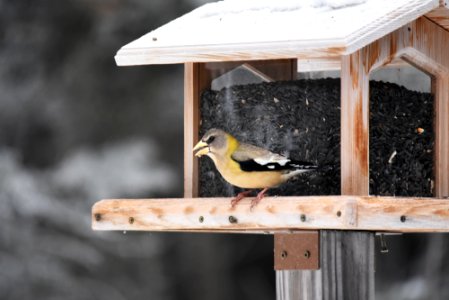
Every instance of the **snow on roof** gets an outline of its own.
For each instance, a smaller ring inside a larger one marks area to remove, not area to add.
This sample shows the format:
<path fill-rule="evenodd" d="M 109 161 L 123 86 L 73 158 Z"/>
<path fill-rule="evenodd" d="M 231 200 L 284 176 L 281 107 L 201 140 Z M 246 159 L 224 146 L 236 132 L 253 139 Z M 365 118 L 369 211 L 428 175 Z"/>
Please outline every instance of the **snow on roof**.
<path fill-rule="evenodd" d="M 164 64 L 177 63 L 287 58 L 335 56 L 351 53 L 364 46 L 410 22 L 439 6 L 439 0 L 229 0 L 206 4 L 126 45 L 119 50 L 115 58 L 118 65 Z"/>

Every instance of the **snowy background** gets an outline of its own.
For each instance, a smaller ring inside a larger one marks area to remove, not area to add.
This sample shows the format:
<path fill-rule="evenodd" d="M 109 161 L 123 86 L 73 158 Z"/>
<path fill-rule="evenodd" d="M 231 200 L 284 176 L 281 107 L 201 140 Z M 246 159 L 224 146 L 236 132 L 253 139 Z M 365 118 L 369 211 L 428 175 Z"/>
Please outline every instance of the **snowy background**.
<path fill-rule="evenodd" d="M 90 227 L 90 210 L 93 203 L 103 198 L 134 197 L 182 197 L 182 156 L 183 70 L 181 65 L 122 68 L 115 67 L 113 56 L 122 45 L 202 4 L 200 0 L 173 1 L 117 0 L 20 0 L 12 1 L 0 0 L 0 295 L 0 299 L 240 299 L 274 299 L 274 272 L 272 268 L 272 239 L 268 236 L 234 235 L 93 232 Z M 443 235 L 408 235 L 388 238 L 391 253 L 378 259 L 377 283 L 379 299 L 446 299 L 448 282 L 447 236 Z"/>

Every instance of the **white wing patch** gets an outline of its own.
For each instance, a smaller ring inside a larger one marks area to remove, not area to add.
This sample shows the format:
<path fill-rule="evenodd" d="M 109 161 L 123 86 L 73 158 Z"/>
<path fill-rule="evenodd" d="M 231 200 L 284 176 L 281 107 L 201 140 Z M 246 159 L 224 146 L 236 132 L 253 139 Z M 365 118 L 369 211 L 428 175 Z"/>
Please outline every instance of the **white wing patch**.
<path fill-rule="evenodd" d="M 271 163 L 276 163 L 282 166 L 285 166 L 289 161 L 290 163 L 290 159 L 280 155 L 272 153 L 269 153 L 271 154 L 265 156 L 259 157 L 254 159 L 255 162 L 261 165 L 265 165 Z M 272 166 L 268 166 L 269 168 Z"/>

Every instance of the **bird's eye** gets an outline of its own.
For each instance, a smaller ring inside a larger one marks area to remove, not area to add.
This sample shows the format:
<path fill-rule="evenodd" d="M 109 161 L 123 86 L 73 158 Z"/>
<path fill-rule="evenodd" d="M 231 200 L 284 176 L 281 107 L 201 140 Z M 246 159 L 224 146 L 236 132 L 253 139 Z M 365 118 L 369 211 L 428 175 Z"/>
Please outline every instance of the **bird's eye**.
<path fill-rule="evenodd" d="M 212 143 L 215 139 L 215 136 L 211 136 L 207 139 L 206 143 L 208 144 Z"/>

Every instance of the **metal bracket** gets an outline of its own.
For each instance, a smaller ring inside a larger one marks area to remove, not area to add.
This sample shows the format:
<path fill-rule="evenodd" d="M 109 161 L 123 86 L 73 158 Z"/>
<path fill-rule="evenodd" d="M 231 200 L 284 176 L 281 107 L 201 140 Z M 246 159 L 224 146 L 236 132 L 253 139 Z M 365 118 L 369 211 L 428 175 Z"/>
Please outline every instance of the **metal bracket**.
<path fill-rule="evenodd" d="M 319 270 L 319 257 L 320 253 L 319 240 L 319 231 L 296 231 L 298 232 L 274 234 L 274 270 Z"/>

